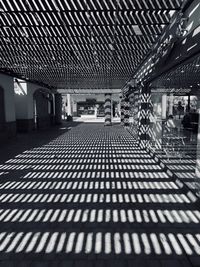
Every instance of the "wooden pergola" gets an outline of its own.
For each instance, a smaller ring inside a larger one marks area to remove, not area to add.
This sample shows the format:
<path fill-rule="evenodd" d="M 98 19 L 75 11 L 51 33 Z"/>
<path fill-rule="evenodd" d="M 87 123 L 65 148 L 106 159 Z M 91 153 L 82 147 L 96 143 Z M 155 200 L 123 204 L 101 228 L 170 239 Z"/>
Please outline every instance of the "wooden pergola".
<path fill-rule="evenodd" d="M 165 27 L 169 24 L 173 15 L 180 10 L 182 0 L 2 0 L 0 3 L 0 72 L 6 73 L 24 79 L 35 82 L 36 81 L 49 87 L 60 89 L 120 89 L 133 74 L 144 58 L 149 53 Z"/>

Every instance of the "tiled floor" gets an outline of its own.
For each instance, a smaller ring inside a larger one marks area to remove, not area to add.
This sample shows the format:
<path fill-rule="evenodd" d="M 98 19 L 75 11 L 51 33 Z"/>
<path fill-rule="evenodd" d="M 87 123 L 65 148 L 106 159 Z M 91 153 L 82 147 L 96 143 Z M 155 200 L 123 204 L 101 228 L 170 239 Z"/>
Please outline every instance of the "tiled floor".
<path fill-rule="evenodd" d="M 130 267 L 158 267 L 200 266 L 200 213 L 198 204 L 188 192 L 179 187 L 171 177 L 144 151 L 140 149 L 132 136 L 119 126 L 105 127 L 101 124 L 80 124 L 73 128 L 66 127 L 63 134 L 51 140 L 48 144 L 29 149 L 0 165 L 0 266 L 6 267 L 12 266 L 43 267 L 48 266 L 65 267 L 88 266 L 99 267 L 103 266 Z"/>

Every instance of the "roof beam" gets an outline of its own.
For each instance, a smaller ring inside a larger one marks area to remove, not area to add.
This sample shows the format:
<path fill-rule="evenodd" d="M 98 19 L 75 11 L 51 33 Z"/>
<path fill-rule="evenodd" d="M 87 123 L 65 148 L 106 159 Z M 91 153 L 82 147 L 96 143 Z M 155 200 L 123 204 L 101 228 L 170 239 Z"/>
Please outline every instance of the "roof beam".
<path fill-rule="evenodd" d="M 178 8 L 170 8 L 162 7 L 164 8 L 160 8 L 152 9 L 154 8 L 142 9 L 133 9 L 135 10 L 129 9 L 118 10 L 110 9 L 102 9 L 104 10 L 99 9 L 81 10 L 59 10 L 54 9 L 52 10 L 13 10 L 1 10 L 1 14 L 5 13 L 12 14 L 16 14 L 23 13 L 21 14 L 30 13 L 78 13 L 76 14 L 83 13 L 95 13 L 99 12 L 99 13 L 118 12 L 134 12 L 132 13 L 139 12 L 158 12 L 162 11 L 162 12 L 166 11 L 170 12 L 171 11 L 176 11 L 180 9 Z"/>
<path fill-rule="evenodd" d="M 23 22 L 20 23 L 22 24 L 17 23 L 10 25 L 4 25 L 0 24 L 0 28 L 14 28 L 12 27 L 21 28 L 25 28 L 23 27 L 29 28 L 46 27 L 54 27 L 52 28 L 59 27 L 63 27 L 64 29 L 64 25 L 60 24 L 55 25 L 55 24 L 52 23 L 52 24 L 43 23 L 43 25 L 37 25 L 39 26 L 32 25 L 28 25 Z M 76 23 L 78 24 L 72 24 L 69 26 L 67 27 L 75 27 L 84 26 L 82 27 L 92 28 L 100 26 L 108 26 L 112 27 L 115 26 L 116 24 L 112 23 L 106 24 L 105 23 L 99 24 L 95 24 L 91 25 L 87 24 L 82 23 L 84 24 Z M 165 25 L 169 25 L 169 22 L 158 23 L 154 22 L 156 23 L 140 23 L 142 22 L 136 24 L 128 23 L 123 23 L 117 24 L 117 25 L 121 26 L 130 26 L 144 25 L 152 26 L 150 25 L 156 26 Z"/>

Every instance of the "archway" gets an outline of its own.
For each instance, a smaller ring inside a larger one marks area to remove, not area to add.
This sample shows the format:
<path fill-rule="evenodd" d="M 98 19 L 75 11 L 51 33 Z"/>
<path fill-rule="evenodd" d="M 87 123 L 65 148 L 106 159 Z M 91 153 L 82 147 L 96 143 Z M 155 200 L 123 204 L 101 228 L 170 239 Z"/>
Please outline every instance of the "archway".
<path fill-rule="evenodd" d="M 35 129 L 43 129 L 47 128 L 51 125 L 53 124 L 54 111 L 53 102 L 53 96 L 50 90 L 46 89 L 38 89 L 34 92 L 33 96 L 34 114 L 34 119 Z"/>

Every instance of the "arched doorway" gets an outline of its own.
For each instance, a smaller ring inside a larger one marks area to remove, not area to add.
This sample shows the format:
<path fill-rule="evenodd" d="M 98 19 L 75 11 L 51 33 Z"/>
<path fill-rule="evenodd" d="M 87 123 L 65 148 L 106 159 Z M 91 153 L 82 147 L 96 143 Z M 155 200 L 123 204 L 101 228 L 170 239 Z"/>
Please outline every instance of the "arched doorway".
<path fill-rule="evenodd" d="M 1 86 L 0 88 L 0 133 L 4 131 L 5 131 L 5 111 L 4 96 L 4 90 Z"/>
<path fill-rule="evenodd" d="M 35 129 L 43 129 L 48 128 L 52 123 L 53 125 L 53 116 L 54 112 L 53 107 L 53 99 L 52 95 L 50 91 L 45 89 L 39 89 L 34 93 L 33 97 L 34 111 L 34 121 Z"/>

